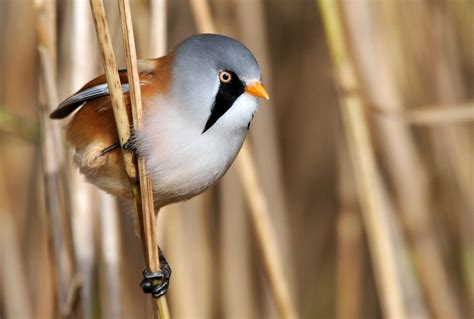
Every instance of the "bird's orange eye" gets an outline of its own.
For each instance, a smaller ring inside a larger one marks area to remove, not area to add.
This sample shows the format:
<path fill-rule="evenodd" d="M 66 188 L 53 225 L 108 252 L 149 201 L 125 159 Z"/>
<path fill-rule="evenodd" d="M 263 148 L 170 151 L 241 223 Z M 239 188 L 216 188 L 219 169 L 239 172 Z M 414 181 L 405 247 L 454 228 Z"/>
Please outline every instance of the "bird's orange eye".
<path fill-rule="evenodd" d="M 232 80 L 232 76 L 229 72 L 225 71 L 221 71 L 219 74 L 219 78 L 222 83 L 228 83 Z"/>

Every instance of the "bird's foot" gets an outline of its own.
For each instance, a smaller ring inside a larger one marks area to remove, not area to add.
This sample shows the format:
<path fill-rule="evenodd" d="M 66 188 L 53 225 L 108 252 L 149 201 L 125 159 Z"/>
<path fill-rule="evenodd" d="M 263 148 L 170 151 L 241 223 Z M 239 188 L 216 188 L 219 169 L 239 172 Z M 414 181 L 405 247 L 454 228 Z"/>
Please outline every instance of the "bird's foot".
<path fill-rule="evenodd" d="M 169 265 L 164 256 L 160 253 L 160 270 L 156 272 L 152 272 L 147 269 L 143 270 L 143 279 L 140 284 L 140 286 L 145 294 L 152 294 L 153 298 L 158 298 L 163 295 L 167 292 L 172 271 Z"/>
<path fill-rule="evenodd" d="M 121 147 L 123 150 L 133 152 L 135 155 L 137 152 L 137 150 L 135 142 L 135 135 L 133 130 L 132 129 L 131 135 L 127 141 L 121 146 L 118 142 L 111 145 L 105 148 L 100 151 L 100 156 L 102 156 L 106 155 L 112 151 L 116 149 Z"/>
<path fill-rule="evenodd" d="M 128 140 L 122 145 L 122 149 L 128 151 L 132 152 L 135 154 L 137 153 L 135 132 L 132 128 L 131 133 L 131 134 Z"/>

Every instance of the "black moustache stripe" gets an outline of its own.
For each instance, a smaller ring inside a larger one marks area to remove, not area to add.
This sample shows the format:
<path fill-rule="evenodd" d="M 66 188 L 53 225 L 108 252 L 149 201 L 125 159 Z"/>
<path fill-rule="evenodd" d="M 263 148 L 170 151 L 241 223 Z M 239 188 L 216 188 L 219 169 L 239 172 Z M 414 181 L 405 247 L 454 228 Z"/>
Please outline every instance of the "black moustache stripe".
<path fill-rule="evenodd" d="M 235 73 L 229 72 L 232 76 L 232 80 L 228 83 L 221 82 L 213 105 L 211 109 L 211 113 L 206 123 L 202 134 L 204 133 L 216 123 L 218 119 L 230 109 L 235 101 L 244 91 L 245 86 L 240 80 Z"/>

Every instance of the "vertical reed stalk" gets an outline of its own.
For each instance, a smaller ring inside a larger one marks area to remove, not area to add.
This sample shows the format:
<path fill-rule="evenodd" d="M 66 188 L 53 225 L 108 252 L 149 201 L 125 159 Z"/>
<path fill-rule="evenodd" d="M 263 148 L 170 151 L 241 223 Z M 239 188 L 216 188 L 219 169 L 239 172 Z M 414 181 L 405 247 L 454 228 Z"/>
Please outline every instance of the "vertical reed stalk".
<path fill-rule="evenodd" d="M 173 284 L 174 289 L 170 292 L 173 297 L 173 304 L 176 311 L 175 316 L 179 318 L 197 317 L 202 318 L 209 318 L 213 316 L 213 286 L 216 275 L 215 265 L 212 252 L 213 248 L 209 239 L 211 222 L 209 217 L 211 193 L 208 192 L 178 205 L 173 205 L 169 208 L 179 211 L 168 211 L 166 219 L 171 222 L 166 226 L 171 228 L 166 230 L 169 234 L 166 239 L 170 241 L 170 250 L 167 254 L 173 262 L 173 268 L 176 275 Z M 200 243 L 197 250 L 196 243 Z M 189 288 L 191 283 L 193 289 Z"/>
<path fill-rule="evenodd" d="M 0 160 L 0 198 L 0 289 L 0 293 L 3 297 L 4 307 L 4 315 L 8 318 L 32 318 L 31 294 L 28 290 L 28 284 L 26 276 L 25 265 L 22 259 L 22 253 L 20 247 L 20 241 L 16 232 L 16 227 L 11 209 L 12 209 L 6 186 L 6 177 L 4 173 L 4 163 Z"/>
<path fill-rule="evenodd" d="M 364 106 L 361 98 L 353 64 L 349 56 L 337 2 L 332 0 L 324 0 L 318 2 L 323 21 L 330 52 L 341 90 L 340 103 L 347 141 L 357 184 L 358 194 L 361 205 L 375 272 L 377 285 L 380 294 L 383 312 L 387 318 L 407 318 L 407 311 L 403 299 L 403 292 L 400 280 L 401 275 L 397 265 L 396 254 L 391 235 L 391 226 L 389 222 L 389 209 L 380 174 L 375 161 L 373 148 L 369 136 L 367 120 L 364 113 Z"/>
<path fill-rule="evenodd" d="M 450 206 L 454 209 L 459 221 L 457 225 L 460 249 L 460 259 L 463 269 L 462 277 L 467 297 L 467 312 L 474 313 L 474 237 L 472 229 L 474 222 L 474 198 L 473 193 L 474 171 L 473 167 L 474 154 L 473 131 L 464 125 L 441 127 L 436 131 L 432 132 L 434 145 L 441 156 L 446 158 L 445 168 L 450 174 L 454 182 L 453 192 L 458 200 L 453 200 Z M 436 65 L 434 79 L 434 89 L 443 110 L 447 111 L 451 110 L 451 104 L 467 97 L 472 97 L 468 88 L 463 72 L 463 67 L 460 60 L 459 45 L 455 42 L 456 34 L 453 23 L 454 19 L 449 19 L 452 13 L 451 1 L 441 7 L 432 11 L 433 20 L 437 21 L 436 25 L 438 33 L 433 37 L 434 61 Z M 429 9 L 429 3 L 423 3 L 422 12 Z M 471 29 L 470 38 L 465 42 L 469 44 L 473 34 Z M 448 211 L 449 219 L 452 219 L 451 211 Z M 467 8 L 468 2 L 465 2 L 467 12 L 472 11 Z M 455 277 L 448 273 L 451 280 Z M 457 306 L 453 297 L 453 306 Z M 474 107 L 470 109 L 474 114 Z M 456 303 L 462 306 L 461 302 Z M 463 298 L 458 298 L 459 302 Z"/>
<path fill-rule="evenodd" d="M 71 289 L 75 272 L 75 260 L 71 235 L 70 224 L 65 214 L 65 208 L 68 203 L 68 197 L 64 183 L 63 169 L 64 163 L 64 151 L 62 145 L 59 124 L 49 120 L 49 112 L 56 107 L 58 101 L 55 80 L 55 62 L 54 58 L 56 50 L 54 46 L 56 40 L 49 40 L 55 38 L 54 34 L 49 33 L 54 30 L 54 21 L 47 20 L 45 14 L 45 3 L 41 0 L 36 0 L 35 5 L 37 13 L 37 20 L 38 48 L 41 70 L 41 87 L 45 106 L 40 108 L 40 120 L 42 132 L 42 160 L 46 202 L 49 221 L 49 243 L 50 253 L 54 259 L 51 264 L 56 275 L 55 291 L 57 316 L 68 316 L 71 309 L 67 304 L 69 297 L 76 294 Z M 47 27 L 46 20 L 51 24 Z"/>
<path fill-rule="evenodd" d="M 258 317 L 257 307 L 257 291 L 255 282 L 252 277 L 252 265 L 250 262 L 252 255 L 251 243 L 252 243 L 248 219 L 245 214 L 246 206 L 244 200 L 244 196 L 238 173 L 235 167 L 231 167 L 220 183 L 219 202 L 220 209 L 223 213 L 220 219 L 219 230 L 221 239 L 220 256 L 220 263 L 222 270 L 221 283 L 222 297 L 218 300 L 222 303 L 223 315 L 226 318 L 254 318 Z M 235 276 L 236 273 L 242 274 L 239 276 Z"/>
<path fill-rule="evenodd" d="M 125 167 L 131 182 L 135 207 L 140 225 L 140 233 L 147 267 L 152 271 L 159 271 L 159 266 L 156 231 L 151 182 L 145 173 L 145 164 L 143 158 L 138 158 L 138 174 L 139 184 L 136 184 L 137 172 L 133 162 L 133 152 L 123 151 Z M 116 123 L 121 146 L 130 139 L 130 125 L 126 111 L 124 97 L 122 92 L 116 64 L 102 0 L 90 0 L 93 15 L 103 63 L 110 92 Z M 136 60 L 136 54 L 130 10 L 128 1 L 124 0 L 119 2 L 126 51 L 133 117 L 135 126 L 139 129 L 142 114 L 140 88 Z M 165 296 L 157 299 L 154 309 L 160 318 L 170 318 Z"/>
<path fill-rule="evenodd" d="M 455 294 L 449 282 L 449 276 L 444 266 L 435 231 L 430 214 L 433 209 L 429 204 L 429 191 L 425 166 L 422 162 L 411 134 L 404 123 L 397 119 L 377 118 L 377 128 L 383 140 L 380 146 L 384 153 L 388 164 L 388 171 L 395 187 L 398 202 L 400 209 L 400 217 L 406 227 L 408 237 L 413 245 L 414 258 L 422 288 L 434 315 L 442 318 L 461 318 Z M 403 102 L 397 91 L 388 66 L 384 59 L 376 55 L 376 52 L 384 52 L 376 46 L 380 42 L 370 36 L 377 28 L 372 25 L 369 13 L 372 5 L 370 1 L 362 1 L 355 5 L 349 2 L 345 2 L 344 16 L 348 26 L 347 31 L 350 42 L 354 51 L 354 59 L 357 65 L 364 91 L 372 104 L 383 110 L 392 111 L 398 111 L 402 109 Z M 385 10 L 387 14 L 392 15 L 394 11 Z"/>
<path fill-rule="evenodd" d="M 96 239 L 95 225 L 97 224 L 99 216 L 91 197 L 97 190 L 94 186 L 86 182 L 85 177 L 72 165 L 72 161 L 67 161 L 66 166 L 70 177 L 69 181 L 71 192 L 71 217 L 75 250 L 77 257 L 77 263 L 82 281 L 81 297 L 82 315 L 85 319 L 94 317 L 94 294 L 96 251 L 95 247 Z M 61 35 L 61 63 L 58 76 L 60 80 L 58 84 L 62 92 L 74 92 L 92 77 L 99 62 L 94 58 L 84 59 L 84 56 L 89 56 L 93 49 L 92 19 L 89 12 L 88 3 L 83 1 L 70 1 L 62 7 L 65 26 Z"/>
<path fill-rule="evenodd" d="M 199 33 L 216 33 L 217 28 L 211 13 L 211 10 L 209 5 L 208 0 L 190 0 L 190 3 L 194 19 Z"/>
<path fill-rule="evenodd" d="M 139 187 L 135 188 L 140 192 L 140 197 L 141 202 L 137 200 L 141 205 L 137 212 L 143 216 L 138 216 L 143 224 L 144 232 L 141 237 L 146 239 L 146 254 L 147 265 L 152 272 L 160 271 L 159 256 L 157 241 L 158 238 L 156 224 L 156 218 L 154 206 L 152 184 L 151 179 L 146 172 L 146 163 L 144 158 L 140 156 L 137 159 L 139 183 Z M 138 130 L 142 129 L 143 119 L 143 110 L 137 63 L 136 49 L 134 37 L 131 13 L 129 0 L 120 0 L 119 5 L 122 29 L 127 65 L 127 70 L 130 87 L 130 98 L 133 120 L 133 126 Z M 160 318 L 166 318 L 170 317 L 166 297 L 163 296 L 155 300 L 158 312 Z"/>
<path fill-rule="evenodd" d="M 16 226 L 11 212 L 0 208 L 0 281 L 1 283 L 0 290 L 3 297 L 4 307 L 2 311 L 6 318 L 33 318 L 33 313 L 31 305 L 31 292 L 29 288 L 26 276 L 25 266 L 22 260 L 22 252 L 20 248 L 20 241 L 16 233 Z"/>
<path fill-rule="evenodd" d="M 98 193 L 100 200 L 100 226 L 101 246 L 104 269 L 104 291 L 102 304 L 104 305 L 102 315 L 105 318 L 112 318 L 116 319 L 123 318 L 122 292 L 123 286 L 121 280 L 121 266 L 120 262 L 121 252 L 121 246 L 119 229 L 120 229 L 119 223 L 117 201 L 114 197 L 103 192 Z"/>
<path fill-rule="evenodd" d="M 71 218 L 72 224 L 74 244 L 77 260 L 77 265 L 81 278 L 81 298 L 82 314 L 85 319 L 92 319 L 94 316 L 94 286 L 95 281 L 94 273 L 96 254 L 96 237 L 95 226 L 98 220 L 95 208 L 91 199 L 92 191 L 93 193 L 92 185 L 86 183 L 85 179 L 74 167 L 70 167 L 71 171 L 70 185 L 71 187 L 71 201 L 72 205 L 71 210 L 72 214 Z"/>
<path fill-rule="evenodd" d="M 255 159 L 262 186 L 266 197 L 272 199 L 268 204 L 272 215 L 282 255 L 285 260 L 285 271 L 290 274 L 294 273 L 293 259 L 291 248 L 294 247 L 290 231 L 286 195 L 282 175 L 281 154 L 278 141 L 279 134 L 275 122 L 275 116 L 276 110 L 271 100 L 267 101 L 260 101 L 261 106 L 250 131 L 250 136 L 254 146 Z M 239 1 L 235 3 L 238 20 L 238 25 L 242 40 L 252 51 L 257 58 L 261 67 L 262 78 L 268 91 L 272 93 L 273 81 L 270 57 L 268 46 L 268 33 L 266 29 L 266 23 L 263 0 L 254 1 Z M 290 280 L 290 286 L 295 281 Z M 291 287 L 293 292 L 295 287 Z"/>
<path fill-rule="evenodd" d="M 336 303 L 336 312 L 337 318 L 342 319 L 348 318 L 355 319 L 362 318 L 362 303 L 363 299 L 362 295 L 364 278 L 363 259 L 364 252 L 363 231 L 358 210 L 356 190 L 354 184 L 353 175 L 350 168 L 349 157 L 345 145 L 341 142 L 338 148 L 338 182 L 339 208 L 337 220 L 337 262 L 336 287 L 337 292 Z"/>
<path fill-rule="evenodd" d="M 106 19 L 104 6 L 102 0 L 90 0 L 97 37 L 99 44 L 99 48 L 104 69 L 108 85 L 116 123 L 120 144 L 123 145 L 129 140 L 131 135 L 130 126 L 126 110 L 124 97 L 121 89 L 121 85 L 117 71 L 117 66 L 113 50 L 111 38 Z M 133 162 L 133 152 L 123 149 L 124 163 L 127 174 L 132 181 L 137 177 L 136 169 Z"/>
<path fill-rule="evenodd" d="M 262 255 L 265 273 L 269 280 L 272 296 L 273 297 L 280 315 L 285 318 L 297 318 L 297 313 L 290 294 L 290 288 L 282 264 L 281 250 L 277 243 L 276 237 L 272 221 L 268 207 L 268 203 L 265 197 L 256 173 L 255 164 L 250 147 L 246 141 L 243 146 L 237 158 L 236 162 L 243 184 L 246 197 L 250 207 L 250 216 L 258 242 L 259 247 Z M 208 2 L 205 0 L 191 0 L 191 4 L 198 31 L 201 33 L 215 33 L 216 29 L 214 21 L 212 17 Z"/>
<path fill-rule="evenodd" d="M 165 213 L 160 214 L 160 224 L 166 235 L 166 239 L 165 243 L 172 249 L 166 251 L 166 256 L 173 261 L 173 271 L 174 275 L 173 284 L 173 289 L 170 289 L 169 294 L 173 309 L 173 314 L 176 318 L 199 317 L 203 317 L 199 303 L 196 294 L 202 292 L 201 288 L 189 289 L 191 282 L 193 287 L 201 278 L 196 264 L 195 249 L 192 242 L 196 241 L 191 229 L 185 225 L 185 221 L 189 214 L 196 214 L 185 206 L 189 205 L 196 206 L 193 203 L 187 202 L 170 205 L 164 208 Z"/>
<path fill-rule="evenodd" d="M 148 52 L 150 55 L 150 57 L 158 57 L 163 55 L 166 53 L 167 39 L 166 25 L 167 19 L 166 4 L 167 0 L 150 0 L 150 28 L 149 47 Z"/>
<path fill-rule="evenodd" d="M 232 166 L 219 183 L 217 193 L 218 201 L 217 205 L 219 218 L 218 231 L 219 244 L 218 263 L 220 267 L 219 288 L 221 292 L 217 298 L 217 302 L 223 317 L 230 318 L 255 318 L 271 310 L 274 314 L 275 308 L 266 291 L 264 304 L 257 301 L 262 292 L 266 288 L 262 280 L 255 280 L 254 276 L 255 268 L 254 260 L 255 252 L 253 248 L 254 241 L 247 213 L 248 208 L 236 166 Z M 240 20 L 241 2 L 235 3 L 221 1 L 216 3 L 216 12 L 215 19 L 222 33 L 234 37 L 239 34 L 245 39 L 241 31 L 241 23 L 247 23 L 250 19 Z M 235 23 L 228 23 L 229 15 L 236 6 L 239 21 Z M 266 166 L 269 171 L 275 167 L 270 159 L 270 164 Z M 249 23 L 248 29 L 253 29 L 253 23 Z M 268 81 L 265 79 L 265 85 L 268 91 Z M 279 207 L 279 201 L 275 201 L 275 206 Z M 252 50 L 255 48 L 245 41 Z M 285 236 L 281 236 L 281 242 L 285 240 Z M 239 272 L 241 276 L 234 276 Z M 259 113 L 258 119 L 263 114 Z M 270 179 L 274 179 L 273 173 Z"/>
<path fill-rule="evenodd" d="M 272 295 L 276 304 L 280 316 L 284 318 L 297 318 L 298 316 L 290 294 L 290 288 L 287 281 L 288 277 L 285 272 L 282 265 L 282 260 L 271 218 L 267 200 L 264 195 L 258 179 L 249 143 L 244 143 L 237 160 L 237 164 L 247 200 L 250 207 L 250 217 L 257 239 L 262 256 L 265 273 L 268 277 Z"/>

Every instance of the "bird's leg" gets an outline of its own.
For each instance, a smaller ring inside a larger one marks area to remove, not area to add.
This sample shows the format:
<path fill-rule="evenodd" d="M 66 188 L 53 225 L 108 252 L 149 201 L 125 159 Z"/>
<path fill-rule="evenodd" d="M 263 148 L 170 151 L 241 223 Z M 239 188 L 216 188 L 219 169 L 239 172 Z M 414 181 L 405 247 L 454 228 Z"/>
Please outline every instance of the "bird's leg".
<path fill-rule="evenodd" d="M 137 151 L 135 143 L 135 137 L 134 130 L 132 130 L 130 138 L 122 145 L 122 149 L 125 150 L 130 151 L 136 154 Z M 120 143 L 118 142 L 107 147 L 100 152 L 100 156 L 103 156 L 114 150 L 118 148 L 120 148 Z"/>
<path fill-rule="evenodd" d="M 159 250 L 160 252 L 159 256 L 160 266 L 160 270 L 156 272 L 152 272 L 147 269 L 143 270 L 143 279 L 140 284 L 140 286 L 145 294 L 152 294 L 153 298 L 158 298 L 166 293 L 168 289 L 170 277 L 172 272 L 170 267 L 166 259 L 162 253 L 160 248 Z"/>
<path fill-rule="evenodd" d="M 107 147 L 100 152 L 100 156 L 103 156 L 112 151 L 120 147 L 120 144 L 119 143 L 115 143 Z"/>

